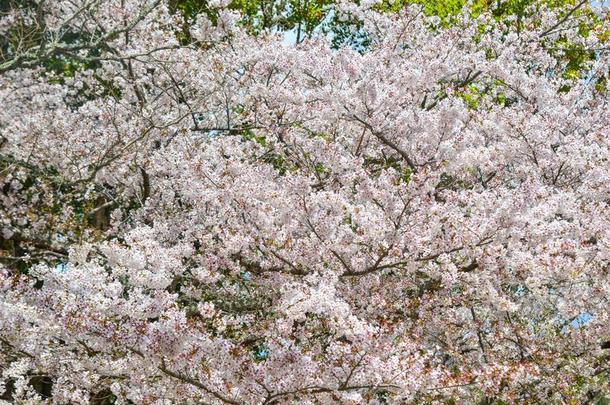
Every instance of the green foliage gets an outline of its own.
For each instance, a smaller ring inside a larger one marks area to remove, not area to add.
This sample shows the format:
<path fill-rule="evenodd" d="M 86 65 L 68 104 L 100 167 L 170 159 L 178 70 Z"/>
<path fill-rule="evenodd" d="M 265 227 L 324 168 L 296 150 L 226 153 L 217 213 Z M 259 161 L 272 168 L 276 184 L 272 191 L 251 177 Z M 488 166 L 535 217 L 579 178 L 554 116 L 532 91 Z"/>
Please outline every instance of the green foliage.
<path fill-rule="evenodd" d="M 213 23 L 217 23 L 217 15 L 215 11 L 209 7 L 207 0 L 169 0 L 169 9 L 173 12 L 180 12 L 187 22 L 193 23 L 199 14 L 205 14 Z"/>
<path fill-rule="evenodd" d="M 84 64 L 75 59 L 66 57 L 67 56 L 59 55 L 51 58 L 44 64 L 48 72 L 56 75 L 51 80 L 52 83 L 63 83 L 65 77 L 74 77 L 75 73 L 80 70 L 84 68 Z"/>
<path fill-rule="evenodd" d="M 311 36 L 316 28 L 320 26 L 329 13 L 333 0 L 234 0 L 229 3 L 229 8 L 241 14 L 241 24 L 253 34 L 258 34 L 267 29 L 275 29 L 281 31 L 295 30 L 298 43 L 307 36 Z M 188 38 L 188 24 L 192 24 L 199 14 L 205 14 L 215 25 L 218 18 L 217 11 L 210 7 L 207 0 L 170 0 L 170 10 L 174 12 L 180 12 L 184 17 L 187 23 L 187 27 L 182 27 L 179 36 L 182 40 Z"/>
<path fill-rule="evenodd" d="M 251 141 L 255 142 L 263 147 L 266 146 L 266 139 L 264 135 L 256 135 L 251 129 L 247 128 L 242 131 L 241 136 L 244 140 Z"/>
<path fill-rule="evenodd" d="M 333 2 L 333 0 L 234 0 L 230 3 L 230 8 L 241 12 L 243 16 L 242 23 L 252 31 L 256 33 L 269 28 L 275 28 L 281 31 L 295 30 L 298 42 L 306 36 L 311 36 L 316 28 L 319 27 L 327 15 Z"/>
<path fill-rule="evenodd" d="M 400 180 L 406 184 L 410 182 L 411 177 L 413 173 L 412 169 L 405 165 L 398 159 L 394 157 L 386 157 L 378 159 L 366 158 L 365 161 L 365 165 L 372 175 L 377 176 L 381 174 L 385 170 L 392 169 L 396 171 L 400 176 Z"/>
<path fill-rule="evenodd" d="M 262 362 L 268 359 L 269 355 L 269 349 L 264 343 L 260 343 L 258 344 L 253 346 L 251 350 L 255 362 L 258 363 Z"/>
<path fill-rule="evenodd" d="M 361 53 L 365 52 L 370 45 L 371 41 L 370 37 L 364 29 L 362 23 L 354 19 L 343 20 L 335 15 L 327 27 L 324 28 L 324 32 L 330 35 L 332 39 L 332 44 L 334 48 L 349 47 Z"/>

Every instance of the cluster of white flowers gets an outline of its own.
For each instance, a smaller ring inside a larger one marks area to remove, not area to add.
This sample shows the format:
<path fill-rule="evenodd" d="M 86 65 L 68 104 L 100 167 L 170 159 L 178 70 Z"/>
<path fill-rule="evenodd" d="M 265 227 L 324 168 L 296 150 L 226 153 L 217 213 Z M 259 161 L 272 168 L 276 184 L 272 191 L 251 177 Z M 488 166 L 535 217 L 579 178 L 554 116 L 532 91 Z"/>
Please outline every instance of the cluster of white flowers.
<path fill-rule="evenodd" d="M 214 21 L 200 14 L 190 27 L 190 44 L 176 39 L 176 18 L 163 1 L 110 0 L 97 7 L 81 0 L 49 3 L 49 29 L 64 29 L 64 8 L 75 13 L 68 26 L 94 30 L 91 41 L 106 40 L 104 49 L 79 48 L 82 67 L 64 80 L 26 65 L 0 74 L 0 253 L 9 246 L 23 258 L 0 258 L 0 390 L 16 402 L 90 403 L 111 395 L 118 403 L 160 404 L 401 403 L 454 399 L 468 404 L 483 400 L 538 402 L 553 398 L 583 400 L 610 388 L 604 343 L 609 341 L 610 259 L 610 117 L 607 51 L 586 63 L 584 80 L 565 75 L 567 59 L 554 45 L 568 39 L 573 47 L 602 48 L 603 27 L 578 34 L 578 22 L 591 16 L 576 12 L 566 26 L 559 25 L 566 11 L 543 10 L 535 18 L 518 21 L 521 31 L 489 14 L 456 16 L 458 23 L 447 27 L 423 16 L 418 7 L 384 14 L 371 2 L 340 2 L 335 11 L 343 19 L 361 19 L 371 41 L 365 53 L 346 48 L 332 50 L 326 38 L 312 38 L 292 48 L 273 35 L 248 36 L 224 0 L 209 3 L 219 16 Z M 48 392 L 35 387 L 42 375 L 50 381 Z M 0 33 L 12 20 L 2 17 Z"/>

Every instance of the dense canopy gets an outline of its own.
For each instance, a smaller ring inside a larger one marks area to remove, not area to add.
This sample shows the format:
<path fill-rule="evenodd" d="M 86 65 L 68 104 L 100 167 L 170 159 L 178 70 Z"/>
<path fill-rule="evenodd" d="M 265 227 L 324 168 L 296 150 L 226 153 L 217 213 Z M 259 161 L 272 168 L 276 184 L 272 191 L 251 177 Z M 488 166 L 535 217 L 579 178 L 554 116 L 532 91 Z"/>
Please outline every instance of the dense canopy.
<path fill-rule="evenodd" d="M 0 21 L 0 380 L 0 397 L 10 403 L 107 404 L 219 404 L 602 403 L 610 391 L 610 141 L 608 12 L 585 1 L 475 2 L 440 10 L 435 2 L 313 1 L 299 10 L 301 2 L 118 0 L 28 1 L 2 6 Z"/>

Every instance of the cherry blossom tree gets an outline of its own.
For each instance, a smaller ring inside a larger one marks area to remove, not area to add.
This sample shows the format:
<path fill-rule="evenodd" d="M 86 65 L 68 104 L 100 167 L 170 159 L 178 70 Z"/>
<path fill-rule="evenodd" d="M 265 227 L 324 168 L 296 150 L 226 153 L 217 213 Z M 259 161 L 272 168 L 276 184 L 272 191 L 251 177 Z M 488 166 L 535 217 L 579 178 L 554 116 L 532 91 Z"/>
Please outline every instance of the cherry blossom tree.
<path fill-rule="evenodd" d="M 167 2 L 146 0 L 70 0 L 12 9 L 0 21 L 3 34 L 30 33 L 31 41 L 3 49 L 0 82 L 0 390 L 10 403 L 223 404 L 547 403 L 584 403 L 602 400 L 610 390 L 610 186 L 608 15 L 580 1 L 555 10 L 538 3 L 531 17 L 497 20 L 491 12 L 470 13 L 466 8 L 450 26 L 412 6 L 390 13 L 373 2 L 336 2 L 332 12 L 366 34 L 366 49 L 332 48 L 332 37 L 313 35 L 296 46 L 267 30 L 254 37 L 226 1 L 207 2 L 207 11 L 188 21 Z M 573 52 L 586 54 L 574 75 Z"/>

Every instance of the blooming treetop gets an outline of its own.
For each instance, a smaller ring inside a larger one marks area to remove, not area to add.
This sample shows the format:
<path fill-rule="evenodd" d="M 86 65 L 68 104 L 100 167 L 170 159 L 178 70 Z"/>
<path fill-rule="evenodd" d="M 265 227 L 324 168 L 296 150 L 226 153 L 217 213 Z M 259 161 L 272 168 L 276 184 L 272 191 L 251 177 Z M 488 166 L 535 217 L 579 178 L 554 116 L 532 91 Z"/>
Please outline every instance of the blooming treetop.
<path fill-rule="evenodd" d="M 325 37 L 313 38 L 293 47 L 274 34 L 248 35 L 224 2 L 209 3 L 213 18 L 201 13 L 180 39 L 175 30 L 184 22 L 161 0 L 78 0 L 49 2 L 41 15 L 11 14 L 0 19 L 0 30 L 43 24 L 45 44 L 18 50 L 2 64 L 0 80 L 0 241 L 7 254 L 0 258 L 0 388 L 13 403 L 118 403 L 153 404 L 415 403 L 456 400 L 464 403 L 588 401 L 610 390 L 608 354 L 610 278 L 610 118 L 607 81 L 609 62 L 602 26 L 584 33 L 579 29 L 589 16 L 571 8 L 541 11 L 518 25 L 464 12 L 448 27 L 410 7 L 396 13 L 380 12 L 373 2 L 337 2 L 335 13 L 360 21 L 370 43 L 362 53 L 348 48 L 333 49 Z M 594 54 L 580 79 L 566 75 L 565 44 Z M 80 64 L 68 75 L 39 67 L 46 59 Z M 67 41 L 67 33 L 79 31 L 79 40 Z"/>

